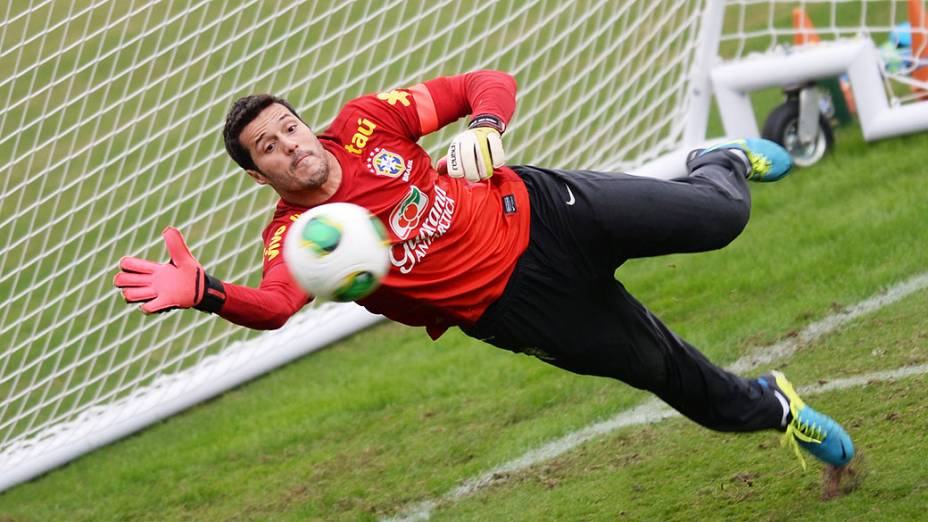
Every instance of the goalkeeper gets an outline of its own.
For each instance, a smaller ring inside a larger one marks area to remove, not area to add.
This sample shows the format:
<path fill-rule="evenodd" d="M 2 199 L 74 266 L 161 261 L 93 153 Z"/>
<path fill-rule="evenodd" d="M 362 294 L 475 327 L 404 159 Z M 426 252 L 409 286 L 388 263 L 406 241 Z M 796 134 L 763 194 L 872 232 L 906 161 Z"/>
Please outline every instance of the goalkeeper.
<path fill-rule="evenodd" d="M 478 71 L 352 99 L 317 137 L 287 101 L 270 95 L 245 96 L 234 103 L 226 119 L 224 138 L 227 151 L 255 182 L 273 188 L 281 198 L 264 233 L 263 279 L 258 289 L 231 284 L 210 276 L 192 256 L 176 228 L 163 231 L 171 261 L 162 263 L 123 257 L 115 281 L 127 302 L 140 303 L 142 312 L 153 313 L 178 308 L 196 308 L 253 329 L 278 328 L 311 300 L 290 277 L 281 253 L 288 228 L 301 212 L 323 203 L 346 201 L 365 207 L 384 221 L 392 242 L 391 269 L 376 292 L 358 302 L 373 312 L 408 325 L 424 326 L 434 340 L 452 326 L 497 347 L 530 355 L 574 373 L 611 377 L 652 392 L 693 421 L 713 430 L 742 432 L 769 429 L 785 431 L 788 440 L 838 469 L 846 465 L 855 453 L 850 437 L 835 421 L 805 405 L 781 373 L 746 380 L 715 365 L 669 329 L 614 279 L 614 270 L 627 259 L 717 249 L 729 244 L 745 227 L 751 207 L 747 180 L 774 181 L 789 173 L 790 158 L 782 148 L 766 140 L 744 140 L 689 154 L 687 176 L 668 181 L 619 174 L 506 165 L 501 137 L 515 109 L 515 80 L 498 71 Z M 436 167 L 417 139 L 468 115 L 469 127 L 452 141 L 446 160 Z"/>

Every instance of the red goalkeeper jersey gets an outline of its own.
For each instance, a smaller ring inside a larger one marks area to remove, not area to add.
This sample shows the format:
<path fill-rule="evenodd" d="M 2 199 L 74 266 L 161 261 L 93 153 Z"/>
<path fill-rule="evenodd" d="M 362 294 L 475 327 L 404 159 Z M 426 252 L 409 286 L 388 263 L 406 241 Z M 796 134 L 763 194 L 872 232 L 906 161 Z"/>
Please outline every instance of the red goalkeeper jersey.
<path fill-rule="evenodd" d="M 496 169 L 490 180 L 474 183 L 438 174 L 425 150 L 416 143 L 419 138 L 466 115 L 492 114 L 507 122 L 514 109 L 515 83 L 509 75 L 493 71 L 480 71 L 454 77 L 440 78 L 408 88 L 364 96 L 350 101 L 319 138 L 324 147 L 336 157 L 342 169 L 342 181 L 337 191 L 327 202 L 349 202 L 366 207 L 383 221 L 392 242 L 391 268 L 378 290 L 359 302 L 371 311 L 408 325 L 425 326 L 434 339 L 452 325 L 471 325 L 500 296 L 529 238 L 529 200 L 522 180 L 508 168 Z M 307 207 L 295 206 L 281 200 L 264 234 L 264 283 L 271 279 L 276 291 L 288 294 L 292 305 L 264 313 L 293 313 L 309 300 L 285 272 L 282 247 L 290 225 Z M 260 327 L 267 318 L 252 310 L 239 309 L 249 297 L 238 292 L 242 287 L 227 290 L 228 298 L 219 314 L 236 316 L 238 324 Z"/>

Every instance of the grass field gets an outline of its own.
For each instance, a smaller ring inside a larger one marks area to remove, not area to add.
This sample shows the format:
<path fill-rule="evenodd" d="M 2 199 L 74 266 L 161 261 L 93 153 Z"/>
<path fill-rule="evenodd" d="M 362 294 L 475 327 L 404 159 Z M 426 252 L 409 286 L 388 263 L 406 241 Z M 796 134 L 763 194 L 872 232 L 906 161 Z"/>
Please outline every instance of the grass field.
<path fill-rule="evenodd" d="M 0 79 L 0 96 L 6 99 L 0 155 L 6 162 L 0 211 L 0 236 L 4 237 L 0 366 L 11 369 L 40 359 L 15 382 L 0 370 L 0 398 L 32 390 L 0 413 L 4 441 L 101 394 L 127 391 L 255 334 L 194 313 L 148 318 L 123 305 L 110 283 L 119 256 L 163 257 L 158 231 L 167 224 L 181 226 L 204 265 L 227 280 L 253 285 L 259 276 L 257 235 L 275 198 L 259 191 L 223 157 L 217 135 L 227 104 L 237 95 L 260 90 L 286 93 L 313 123 L 324 121 L 351 95 L 486 65 L 518 72 L 521 85 L 518 124 L 508 138 L 517 162 L 547 158 L 552 165 L 582 167 L 603 159 L 610 129 L 634 135 L 636 106 L 627 127 L 609 118 L 629 100 L 612 94 L 651 68 L 622 59 L 642 38 L 617 24 L 600 33 L 599 23 L 614 11 L 609 2 L 538 3 L 522 14 L 518 2 L 496 5 L 490 15 L 517 17 L 487 41 L 465 41 L 461 30 L 399 58 L 397 51 L 449 25 L 465 2 L 295 3 L 277 5 L 283 15 L 264 26 L 265 3 L 117 2 L 48 29 L 97 1 L 30 3 L 14 0 L 7 13 L 35 7 L 33 15 L 4 26 L 0 63 L 5 71 L 26 68 L 43 53 L 73 44 L 81 33 L 95 35 L 14 82 Z M 817 464 L 806 473 L 773 433 L 737 436 L 709 433 L 680 418 L 617 430 L 550 459 L 498 477 L 469 496 L 447 496 L 458 486 L 548 443 L 642 403 L 649 396 L 611 380 L 573 376 L 534 360 L 485 346 L 454 330 L 434 344 L 419 330 L 385 323 L 31 482 L 0 493 L 0 522 L 65 520 L 370 520 L 393 516 L 423 502 L 443 498 L 431 514 L 437 520 L 792 519 L 814 514 L 830 520 L 917 519 L 927 501 L 925 376 L 819 393 L 809 400 L 846 423 L 866 457 L 867 477 L 859 491 L 826 504 L 819 499 Z M 924 164 L 928 135 L 864 144 L 855 128 L 838 133 L 838 153 L 776 185 L 755 186 L 753 219 L 742 237 L 721 252 L 629 262 L 616 273 L 628 288 L 682 335 L 722 365 L 796 334 L 807 326 L 926 270 Z M 779 366 L 800 385 L 928 363 L 928 291 L 917 292 L 752 373 Z M 174 19 L 116 55 L 101 52 L 134 40 L 160 20 Z M 365 20 L 351 38 L 327 41 L 333 30 Z M 771 91 L 756 97 L 758 114 L 768 111 L 781 95 Z M 65 398 L 21 417 L 15 414 L 67 390 Z M 763 26 L 767 11 L 757 3 L 745 18 Z M 829 20 L 827 4 L 808 4 L 814 20 Z M 841 23 L 858 17 L 851 1 L 835 14 Z M 90 60 L 98 63 L 60 81 L 52 80 Z M 99 35 L 94 30 L 130 12 L 135 14 Z M 430 151 L 447 142 L 448 133 L 426 139 Z M 550 27 L 514 46 L 527 28 Z M 768 39 L 757 35 L 746 48 L 763 48 Z M 91 376 L 99 376 L 81 392 L 72 391 Z M 563 79 L 584 75 L 565 92 Z M 872 3 L 878 12 L 902 2 Z M 780 9 L 777 20 L 788 24 L 789 9 Z M 50 41 L 29 39 L 47 29 Z M 401 24 L 423 15 L 413 30 Z M 567 148 L 574 164 L 560 164 Z M 81 359 L 73 371 L 54 373 Z M 660 46 L 667 34 L 646 40 Z M 253 31 L 236 33 L 254 20 Z"/>
<path fill-rule="evenodd" d="M 386 323 L 45 476 L 0 495 L 0 520 L 365 520 L 393 515 L 420 501 L 441 497 L 464 481 L 554 439 L 640 403 L 647 396 L 611 380 L 574 376 L 533 360 L 482 345 L 454 331 L 433 344 L 419 331 Z M 752 349 L 789 338 L 807 325 L 926 270 L 928 254 L 922 227 L 928 208 L 923 192 L 927 135 L 864 144 L 852 128 L 839 133 L 839 150 L 820 164 L 773 185 L 755 186 L 753 218 L 743 235 L 721 252 L 634 261 L 617 271 L 623 282 L 677 331 L 719 363 L 730 363 Z M 677 417 L 655 425 L 624 428 L 526 470 L 507 475 L 473 495 L 438 506 L 432 516 L 438 520 L 574 520 L 734 518 L 787 519 L 814 514 L 825 519 L 916 518 L 928 499 L 924 453 L 928 413 L 923 400 L 924 376 L 818 394 L 809 401 L 845 422 L 866 458 L 867 477 L 856 493 L 827 503 L 819 499 L 817 463 L 804 473 L 790 451 L 779 447 L 775 432 L 738 436 L 711 433 Z M 921 291 L 800 348 L 791 358 L 775 362 L 799 385 L 928 362 L 927 292 Z"/>

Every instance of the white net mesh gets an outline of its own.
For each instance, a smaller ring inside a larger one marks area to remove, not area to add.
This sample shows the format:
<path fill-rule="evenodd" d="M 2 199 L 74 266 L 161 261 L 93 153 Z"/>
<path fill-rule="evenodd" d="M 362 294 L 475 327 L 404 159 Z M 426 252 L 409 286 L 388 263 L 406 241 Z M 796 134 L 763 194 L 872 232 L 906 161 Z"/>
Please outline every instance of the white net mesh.
<path fill-rule="evenodd" d="M 267 343 L 292 343 L 298 331 L 321 337 L 322 326 L 347 313 L 345 308 L 312 309 L 286 327 L 292 334 L 264 337 L 197 312 L 177 312 L 148 318 L 123 303 L 110 282 L 122 254 L 165 260 L 159 230 L 170 224 L 183 230 L 194 253 L 211 273 L 227 281 L 255 286 L 260 276 L 261 232 L 277 197 L 269 190 L 261 190 L 224 155 L 220 134 L 225 112 L 236 97 L 255 92 L 273 92 L 289 99 L 309 123 L 321 128 L 354 96 L 484 67 L 511 71 L 520 83 L 519 108 L 506 140 L 511 160 L 567 168 L 630 168 L 681 145 L 704 1 L 692 0 L 487 1 L 480 4 L 454 1 L 321 2 L 80 0 L 11 0 L 0 7 L 0 129 L 0 235 L 3 239 L 0 290 L 0 477 L 12 467 L 148 412 L 230 367 L 223 360 L 245 368 L 269 352 Z M 792 38 L 788 3 L 741 1 L 727 8 L 722 53 L 730 58 Z M 867 30 L 885 34 L 906 17 L 900 2 L 804 2 L 821 35 L 843 36 Z M 425 138 L 424 145 L 437 158 L 457 127 Z M 108 405 L 129 405 L 116 415 L 104 415 Z"/>
<path fill-rule="evenodd" d="M 217 371 L 213 360 L 259 335 L 196 312 L 177 312 L 149 318 L 123 303 L 111 283 L 120 256 L 129 254 L 161 261 L 166 258 L 159 231 L 170 224 L 183 230 L 195 254 L 213 274 L 233 283 L 256 285 L 259 277 L 262 244 L 259 235 L 276 200 L 272 191 L 262 191 L 224 155 L 220 134 L 225 112 L 236 97 L 253 92 L 274 92 L 290 99 L 308 122 L 322 128 L 346 100 L 361 94 L 485 67 L 509 70 L 520 80 L 520 109 L 507 137 L 510 156 L 518 161 L 564 166 L 601 167 L 643 161 L 673 147 L 679 140 L 687 66 L 692 60 L 700 3 L 693 0 L 557 2 L 485 2 L 478 11 L 469 2 L 220 2 L 66 1 L 5 2 L 0 27 L 0 100 L 2 181 L 0 185 L 2 250 L 0 346 L 0 472 L 52 448 L 40 443 L 67 444 L 109 424 L 123 422 L 186 390 L 168 376 L 201 368 Z M 311 312 L 295 325 L 316 332 L 343 308 Z M 440 155 L 453 129 L 425 139 L 428 150 Z M 106 405 L 134 403 L 117 416 L 103 414 Z"/>

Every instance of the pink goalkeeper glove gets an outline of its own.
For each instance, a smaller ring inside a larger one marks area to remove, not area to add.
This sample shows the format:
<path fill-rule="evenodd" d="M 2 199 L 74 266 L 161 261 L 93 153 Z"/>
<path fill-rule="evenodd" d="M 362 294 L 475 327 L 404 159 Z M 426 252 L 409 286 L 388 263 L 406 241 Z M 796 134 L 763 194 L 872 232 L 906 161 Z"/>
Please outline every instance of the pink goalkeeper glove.
<path fill-rule="evenodd" d="M 191 254 L 180 232 L 172 227 L 167 227 L 162 232 L 171 261 L 162 264 L 134 257 L 123 257 L 119 264 L 121 271 L 114 277 L 114 285 L 121 289 L 126 302 L 131 303 L 142 302 L 141 311 L 148 314 L 167 311 L 178 308 L 195 308 L 209 312 L 217 312 L 225 301 L 225 293 L 221 281 L 208 276 L 202 267 Z"/>

